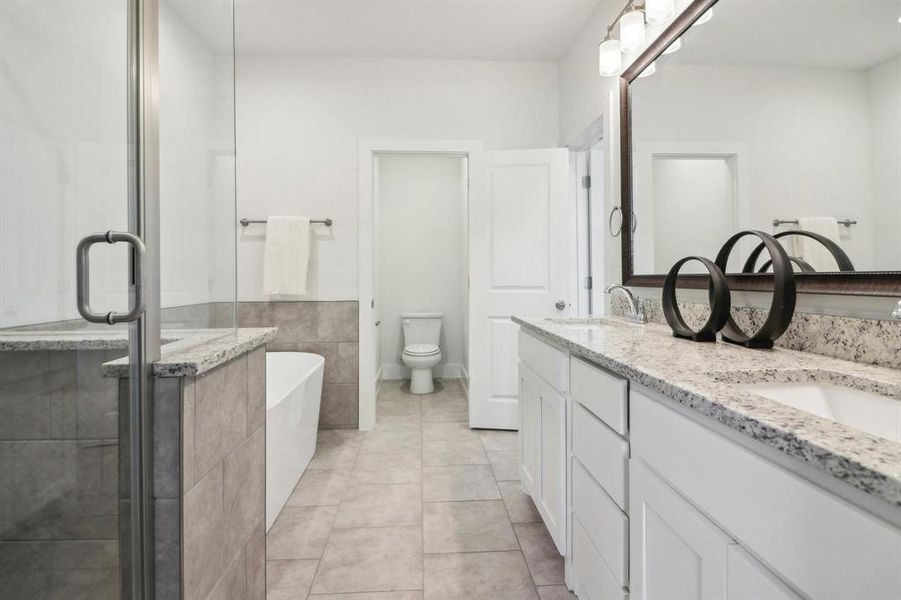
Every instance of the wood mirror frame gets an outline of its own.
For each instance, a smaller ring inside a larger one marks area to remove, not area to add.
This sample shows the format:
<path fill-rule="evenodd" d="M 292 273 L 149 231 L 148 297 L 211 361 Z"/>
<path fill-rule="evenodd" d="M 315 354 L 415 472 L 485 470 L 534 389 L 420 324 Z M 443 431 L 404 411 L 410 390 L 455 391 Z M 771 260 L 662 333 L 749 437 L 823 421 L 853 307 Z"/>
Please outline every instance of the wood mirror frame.
<path fill-rule="evenodd" d="M 620 141 L 621 209 L 624 224 L 633 222 L 632 188 L 633 184 L 632 169 L 633 164 L 632 145 L 630 85 L 647 66 L 659 57 L 670 44 L 685 33 L 701 16 L 720 0 L 694 0 L 620 76 Z M 901 271 L 858 271 L 850 272 L 796 273 L 797 291 L 801 293 L 876 296 L 901 296 Z M 663 287 L 667 274 L 634 274 L 634 237 L 630 226 L 623 226 L 621 238 L 622 268 L 623 285 L 633 287 Z M 764 274 L 726 274 L 731 290 L 757 291 L 766 292 L 773 290 L 772 276 Z M 707 289 L 710 277 L 703 275 L 679 275 L 678 288 Z M 724 232 L 724 242 L 727 237 L 736 232 Z"/>

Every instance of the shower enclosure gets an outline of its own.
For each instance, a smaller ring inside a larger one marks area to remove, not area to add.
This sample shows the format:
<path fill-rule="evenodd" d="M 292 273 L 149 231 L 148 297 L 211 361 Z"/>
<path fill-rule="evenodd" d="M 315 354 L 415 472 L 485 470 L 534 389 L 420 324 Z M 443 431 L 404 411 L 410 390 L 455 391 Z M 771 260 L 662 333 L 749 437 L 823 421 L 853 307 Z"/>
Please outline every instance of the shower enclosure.
<path fill-rule="evenodd" d="M 178 329 L 234 330 L 236 323 L 234 80 L 234 25 L 232 0 L 3 0 L 0 4 L 0 599 L 147 599 L 173 596 L 157 592 L 165 573 L 154 572 L 161 558 L 153 549 L 159 518 L 169 518 L 153 495 L 153 366 L 167 340 L 178 337 Z M 101 365 L 124 356 L 129 358 L 129 379 L 104 378 Z"/>

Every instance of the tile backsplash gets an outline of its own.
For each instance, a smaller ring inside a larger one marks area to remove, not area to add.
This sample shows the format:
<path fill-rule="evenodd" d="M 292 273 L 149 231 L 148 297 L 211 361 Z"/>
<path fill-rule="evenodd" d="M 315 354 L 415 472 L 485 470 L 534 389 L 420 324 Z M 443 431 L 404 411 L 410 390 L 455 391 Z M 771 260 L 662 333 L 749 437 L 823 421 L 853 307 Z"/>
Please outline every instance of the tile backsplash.
<path fill-rule="evenodd" d="M 901 369 L 901 321 L 860 318 L 796 312 L 791 325 L 784 335 L 776 341 L 776 346 L 862 363 Z M 737 323 L 749 333 L 759 328 L 766 319 L 767 310 L 749 307 L 733 307 L 732 314 Z M 678 303 L 683 317 L 690 326 L 699 327 L 707 318 L 710 310 L 706 304 L 694 303 Z M 639 301 L 645 308 L 650 322 L 666 324 L 660 298 L 640 297 Z M 614 315 L 625 315 L 628 311 L 627 304 L 622 296 L 617 295 L 612 301 L 612 311 Z"/>

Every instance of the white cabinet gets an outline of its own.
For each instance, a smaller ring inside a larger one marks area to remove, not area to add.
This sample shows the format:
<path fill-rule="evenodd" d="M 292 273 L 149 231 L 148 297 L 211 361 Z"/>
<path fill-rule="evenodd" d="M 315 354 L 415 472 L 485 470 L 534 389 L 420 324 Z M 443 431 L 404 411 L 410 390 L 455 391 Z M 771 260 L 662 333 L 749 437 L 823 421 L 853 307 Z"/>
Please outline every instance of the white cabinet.
<path fill-rule="evenodd" d="M 521 473 L 523 490 L 532 496 L 533 501 L 560 553 L 564 553 L 566 544 L 566 412 L 564 396 L 540 377 L 525 363 L 520 363 L 521 428 L 520 432 L 521 450 Z"/>
<path fill-rule="evenodd" d="M 727 549 L 726 600 L 800 600 L 799 596 L 793 592 L 783 583 L 746 552 L 735 544 Z"/>
<path fill-rule="evenodd" d="M 631 494 L 631 599 L 638 600 L 677 599 L 682 600 L 712 600 L 726 598 L 726 564 L 727 548 L 735 543 L 665 483 L 649 470 L 641 460 L 633 458 L 630 462 Z"/>

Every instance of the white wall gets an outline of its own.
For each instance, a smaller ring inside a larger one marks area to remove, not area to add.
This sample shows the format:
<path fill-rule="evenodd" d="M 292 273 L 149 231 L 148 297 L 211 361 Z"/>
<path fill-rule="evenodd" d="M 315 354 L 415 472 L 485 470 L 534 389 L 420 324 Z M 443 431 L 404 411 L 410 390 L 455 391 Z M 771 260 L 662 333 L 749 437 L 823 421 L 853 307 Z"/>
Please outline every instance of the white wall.
<path fill-rule="evenodd" d="M 299 300 L 357 300 L 357 265 L 358 141 L 362 137 L 481 139 L 486 149 L 555 147 L 558 137 L 558 71 L 556 63 L 507 63 L 497 62 L 305 57 L 290 55 L 239 55 L 237 69 L 238 196 L 239 216 L 263 218 L 269 215 L 292 214 L 334 218 L 332 229 L 318 228 L 311 263 L 309 294 Z M 266 300 L 261 293 L 262 258 L 265 227 L 254 225 L 239 233 L 239 301 Z"/>
<path fill-rule="evenodd" d="M 465 207 L 467 199 L 466 159 L 457 157 L 384 155 L 377 157 L 378 249 L 378 267 L 379 347 L 382 372 L 389 378 L 409 375 L 400 357 L 405 343 L 402 330 L 401 312 L 442 312 L 444 316 L 441 341 L 442 359 L 437 372 L 447 365 L 444 375 L 459 376 L 463 358 L 463 314 L 464 246 L 462 237 Z"/>
<path fill-rule="evenodd" d="M 901 55 L 868 70 L 869 107 L 874 179 L 873 184 L 874 213 L 879 216 L 876 220 L 875 243 L 879 251 L 873 263 L 878 270 L 901 270 L 901 182 Z"/>

